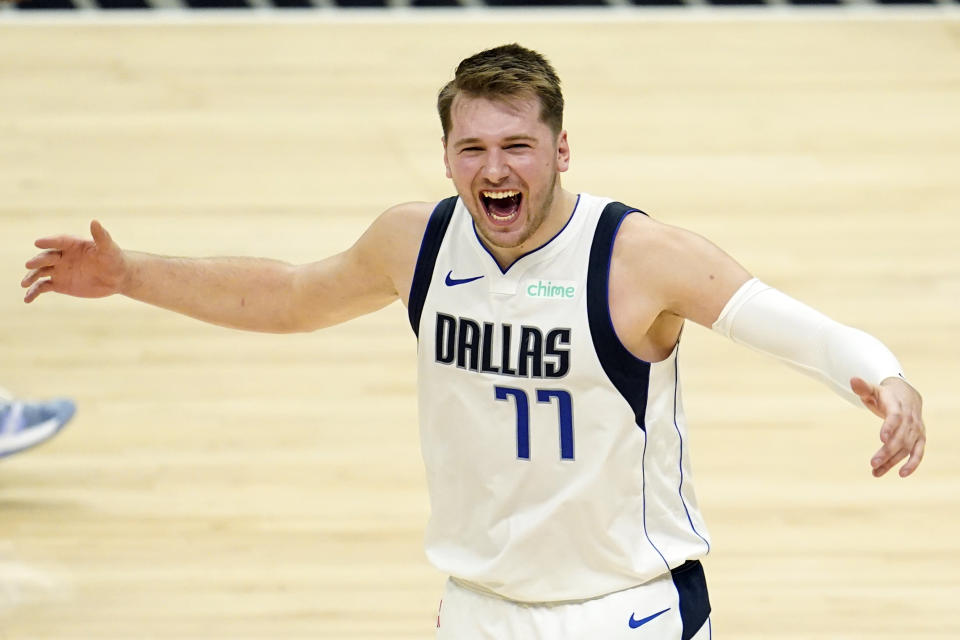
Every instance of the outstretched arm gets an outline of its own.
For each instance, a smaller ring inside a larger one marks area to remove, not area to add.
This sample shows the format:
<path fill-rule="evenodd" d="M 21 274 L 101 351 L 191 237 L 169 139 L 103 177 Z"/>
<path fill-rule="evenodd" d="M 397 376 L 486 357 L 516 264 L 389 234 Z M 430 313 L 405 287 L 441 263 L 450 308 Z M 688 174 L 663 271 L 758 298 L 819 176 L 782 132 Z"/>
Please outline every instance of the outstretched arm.
<path fill-rule="evenodd" d="M 735 341 L 775 357 L 822 380 L 847 399 L 862 404 L 884 420 L 879 433 L 883 446 L 870 458 L 873 474 L 880 477 L 906 458 L 898 474 L 904 478 L 914 472 L 922 460 L 926 441 L 920 394 L 902 379 L 900 366 L 893 354 L 879 341 L 865 333 L 839 323 L 751 277 L 748 272 L 717 247 L 697 235 L 638 217 L 633 226 L 624 225 L 626 254 L 638 257 L 627 261 L 636 271 L 620 280 L 628 285 L 639 280 L 653 285 L 650 310 L 638 317 L 656 318 L 644 334 L 656 335 L 659 327 L 676 327 L 666 337 L 675 342 L 680 318 L 690 319 L 729 337 Z M 613 300 L 620 304 L 627 296 Z"/>
<path fill-rule="evenodd" d="M 381 215 L 350 249 L 320 261 L 297 266 L 278 261 L 255 258 L 222 258 L 194 259 L 167 257 L 122 250 L 98 221 L 91 222 L 91 240 L 67 236 L 55 236 L 38 239 L 36 246 L 44 251 L 25 263 L 30 271 L 20 284 L 28 289 L 24 300 L 29 303 L 46 291 L 91 298 L 119 294 L 212 323 L 235 328 L 276 333 L 307 331 L 335 324 L 375 310 L 397 299 L 409 284 L 417 249 L 431 207 L 424 202 L 398 206 Z"/>
<path fill-rule="evenodd" d="M 753 278 L 744 284 L 729 300 L 712 326 L 714 330 L 740 343 L 777 358 L 802 371 L 820 379 L 852 402 L 865 406 L 884 420 L 879 434 L 883 445 L 870 460 L 874 475 L 879 476 L 909 455 L 909 459 L 900 470 L 901 478 L 910 475 L 924 457 L 925 431 L 921 415 L 922 403 L 919 393 L 903 380 L 901 365 L 891 351 L 877 339 L 859 330 L 841 324 Z"/>

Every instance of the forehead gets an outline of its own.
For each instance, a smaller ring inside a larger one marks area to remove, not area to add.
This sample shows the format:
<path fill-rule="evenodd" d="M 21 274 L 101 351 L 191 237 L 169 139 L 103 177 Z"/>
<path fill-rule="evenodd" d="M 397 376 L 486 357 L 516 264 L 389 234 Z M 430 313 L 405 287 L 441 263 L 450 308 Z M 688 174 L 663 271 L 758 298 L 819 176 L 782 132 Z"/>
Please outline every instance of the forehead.
<path fill-rule="evenodd" d="M 449 141 L 453 143 L 460 139 L 469 138 L 499 138 L 520 135 L 534 136 L 549 135 L 549 128 L 540 118 L 540 100 L 535 96 L 529 96 L 495 99 L 465 95 L 461 93 L 455 97 L 451 106 Z"/>

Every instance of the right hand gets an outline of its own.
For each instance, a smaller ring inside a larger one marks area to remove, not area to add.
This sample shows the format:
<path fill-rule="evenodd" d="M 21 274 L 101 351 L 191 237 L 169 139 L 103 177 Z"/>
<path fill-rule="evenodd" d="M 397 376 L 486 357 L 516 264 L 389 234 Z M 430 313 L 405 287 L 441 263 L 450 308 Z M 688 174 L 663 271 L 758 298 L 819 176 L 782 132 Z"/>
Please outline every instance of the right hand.
<path fill-rule="evenodd" d="M 21 286 L 28 289 L 24 301 L 29 304 L 41 294 L 50 291 L 79 297 L 92 298 L 104 297 L 120 292 L 127 275 L 127 265 L 123 252 L 100 223 L 94 219 L 90 226 L 92 241 L 65 235 L 40 238 L 35 243 L 35 247 L 46 250 L 26 262 L 25 267 L 31 270 L 21 282 Z"/>

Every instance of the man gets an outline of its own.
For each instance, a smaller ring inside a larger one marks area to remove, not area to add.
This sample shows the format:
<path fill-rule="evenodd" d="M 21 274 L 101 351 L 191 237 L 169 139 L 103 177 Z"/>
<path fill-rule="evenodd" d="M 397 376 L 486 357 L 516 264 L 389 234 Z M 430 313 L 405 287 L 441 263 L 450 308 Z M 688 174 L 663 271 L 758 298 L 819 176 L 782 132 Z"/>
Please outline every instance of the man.
<path fill-rule="evenodd" d="M 10 393 L 0 387 L 0 458 L 26 450 L 50 439 L 58 433 L 75 414 L 75 406 L 72 400 L 62 398 L 40 401 L 26 401 L 14 398 Z"/>
<path fill-rule="evenodd" d="M 838 324 L 756 280 L 721 250 L 694 234 L 652 221 L 640 212 L 610 200 L 564 190 L 559 179 L 571 161 L 558 77 L 544 57 L 515 44 L 484 51 L 463 61 L 438 98 L 445 166 L 459 196 L 436 203 L 406 203 L 383 212 L 348 251 L 301 267 L 263 259 L 179 259 L 122 251 L 99 222 L 91 222 L 92 241 L 60 235 L 36 241 L 44 252 L 27 262 L 27 303 L 48 290 L 88 298 L 118 293 L 223 326 L 270 332 L 314 331 L 375 310 L 399 298 L 405 303 L 418 341 L 421 436 L 432 507 L 425 544 L 428 558 L 449 576 L 438 626 L 438 638 L 615 638 L 708 639 L 710 606 L 700 559 L 709 549 L 709 538 L 693 493 L 676 368 L 677 346 L 687 318 L 812 373 L 883 418 L 880 448 L 870 463 L 878 477 L 903 461 L 900 476 L 912 474 L 922 459 L 925 442 L 920 395 L 903 380 L 896 358 L 872 336 Z"/>

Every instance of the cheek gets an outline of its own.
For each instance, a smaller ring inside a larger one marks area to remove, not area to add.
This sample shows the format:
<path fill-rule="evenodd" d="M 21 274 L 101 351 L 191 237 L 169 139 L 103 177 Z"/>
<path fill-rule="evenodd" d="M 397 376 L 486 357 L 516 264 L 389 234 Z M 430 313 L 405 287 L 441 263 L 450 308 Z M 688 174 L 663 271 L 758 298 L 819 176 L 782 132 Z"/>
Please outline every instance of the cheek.
<path fill-rule="evenodd" d="M 481 169 L 481 164 L 476 160 L 468 158 L 460 158 L 450 162 L 448 166 L 448 175 L 457 183 L 470 184 L 475 177 L 477 176 Z"/>
<path fill-rule="evenodd" d="M 537 190 L 549 185 L 551 181 L 551 175 L 555 170 L 555 166 L 550 158 L 546 159 L 540 157 L 526 159 L 521 163 L 515 164 L 515 171 L 519 178 L 531 189 Z"/>
<path fill-rule="evenodd" d="M 536 171 L 540 173 L 553 170 L 556 164 L 556 160 L 552 155 L 540 153 L 525 157 L 518 162 L 529 171 Z"/>

